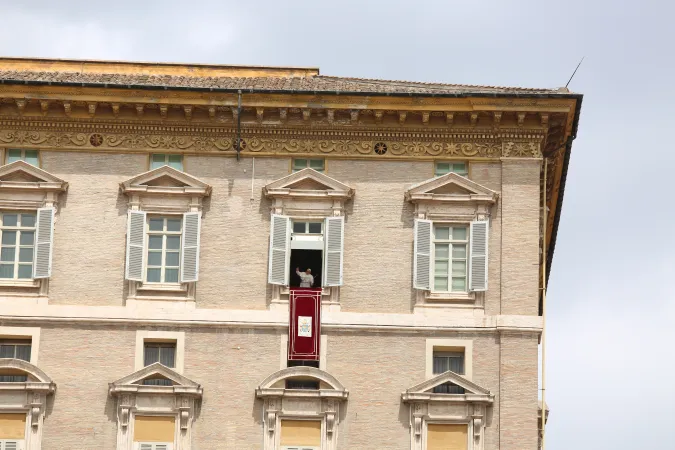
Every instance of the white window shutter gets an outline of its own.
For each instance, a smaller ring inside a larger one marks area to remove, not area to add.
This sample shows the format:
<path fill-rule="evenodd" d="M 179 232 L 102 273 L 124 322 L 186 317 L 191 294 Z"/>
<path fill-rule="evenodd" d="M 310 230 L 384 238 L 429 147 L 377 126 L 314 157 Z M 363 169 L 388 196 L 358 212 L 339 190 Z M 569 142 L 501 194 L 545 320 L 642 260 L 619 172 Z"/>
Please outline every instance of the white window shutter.
<path fill-rule="evenodd" d="M 471 223 L 470 232 L 470 258 L 469 281 L 469 290 L 478 292 L 487 290 L 488 262 L 488 237 L 489 225 L 488 221 L 475 221 Z"/>
<path fill-rule="evenodd" d="M 416 289 L 427 290 L 431 290 L 431 264 L 432 242 L 432 221 L 420 219 L 416 219 L 414 226 L 414 250 L 413 287 Z"/>
<path fill-rule="evenodd" d="M 39 208 L 37 211 L 37 216 L 36 235 L 34 253 L 34 259 L 33 278 L 37 279 L 42 278 L 48 278 L 51 276 L 53 243 L 54 215 L 55 209 L 50 207 L 48 208 Z"/>
<path fill-rule="evenodd" d="M 183 215 L 183 229 L 181 259 L 181 282 L 193 282 L 198 281 L 199 258 L 200 248 L 200 234 L 201 212 L 190 212 Z"/>
<path fill-rule="evenodd" d="M 330 217 L 325 219 L 325 247 L 324 256 L 323 285 L 327 287 L 334 286 L 341 286 L 343 283 L 343 262 L 344 230 L 344 216 Z"/>
<path fill-rule="evenodd" d="M 130 210 L 128 214 L 127 244 L 126 259 L 126 271 L 125 278 L 128 280 L 143 281 L 145 254 L 145 234 L 146 214 L 144 211 Z"/>
<path fill-rule="evenodd" d="M 268 280 L 269 284 L 288 285 L 290 257 L 290 218 L 287 216 L 273 214 L 271 218 L 270 240 L 269 253 Z"/>
<path fill-rule="evenodd" d="M 0 440 L 0 450 L 23 450 L 22 440 Z"/>

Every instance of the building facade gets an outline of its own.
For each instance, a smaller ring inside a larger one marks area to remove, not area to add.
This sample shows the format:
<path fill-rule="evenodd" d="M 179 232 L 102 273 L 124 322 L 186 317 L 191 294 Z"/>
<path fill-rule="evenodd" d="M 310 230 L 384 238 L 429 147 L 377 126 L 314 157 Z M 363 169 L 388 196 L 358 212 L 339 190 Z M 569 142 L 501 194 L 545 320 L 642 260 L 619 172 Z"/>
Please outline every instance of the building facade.
<path fill-rule="evenodd" d="M 543 327 L 541 294 L 553 253 L 567 167 L 582 99 L 569 91 L 448 85 L 329 77 L 312 68 L 218 66 L 3 58 L 0 74 L 0 450 L 104 449 L 131 450 L 286 449 L 535 450 L 539 442 L 538 347 Z"/>

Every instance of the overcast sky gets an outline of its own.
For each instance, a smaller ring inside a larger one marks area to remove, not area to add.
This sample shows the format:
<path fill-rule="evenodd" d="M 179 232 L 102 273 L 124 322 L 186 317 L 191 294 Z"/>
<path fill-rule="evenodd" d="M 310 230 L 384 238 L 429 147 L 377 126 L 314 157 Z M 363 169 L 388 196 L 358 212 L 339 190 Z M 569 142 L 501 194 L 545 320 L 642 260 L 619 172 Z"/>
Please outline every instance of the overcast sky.
<path fill-rule="evenodd" d="M 183 1 L 117 0 L 113 2 L 0 0 L 0 55 L 215 63 L 319 66 L 322 74 L 392 79 L 553 88 L 564 85 L 582 56 L 587 57 L 569 88 L 585 95 L 578 137 L 574 143 L 548 298 L 548 403 L 551 409 L 547 438 L 547 450 L 626 449 L 667 448 L 675 437 L 675 315 L 674 286 L 673 195 L 675 141 L 666 134 L 675 126 L 675 62 L 672 2 L 580 1 L 352 1 Z"/>

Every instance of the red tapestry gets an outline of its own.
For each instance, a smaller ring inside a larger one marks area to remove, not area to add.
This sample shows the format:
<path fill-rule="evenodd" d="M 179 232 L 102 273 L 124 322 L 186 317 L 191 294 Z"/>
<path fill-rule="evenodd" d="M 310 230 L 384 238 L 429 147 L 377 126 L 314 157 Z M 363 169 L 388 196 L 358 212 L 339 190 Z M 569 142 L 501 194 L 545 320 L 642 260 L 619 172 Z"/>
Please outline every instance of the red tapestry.
<path fill-rule="evenodd" d="M 321 288 L 290 288 L 290 315 L 288 349 L 288 360 L 319 360 L 319 354 L 321 318 Z"/>

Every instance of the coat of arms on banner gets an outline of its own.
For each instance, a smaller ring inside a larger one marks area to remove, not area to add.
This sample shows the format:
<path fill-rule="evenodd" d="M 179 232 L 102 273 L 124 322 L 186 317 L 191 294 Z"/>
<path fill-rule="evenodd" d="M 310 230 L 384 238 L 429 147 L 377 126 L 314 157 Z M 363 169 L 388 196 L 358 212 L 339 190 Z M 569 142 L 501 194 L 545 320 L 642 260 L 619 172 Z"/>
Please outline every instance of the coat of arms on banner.
<path fill-rule="evenodd" d="M 312 337 L 312 317 L 306 316 L 298 316 L 298 337 Z"/>

